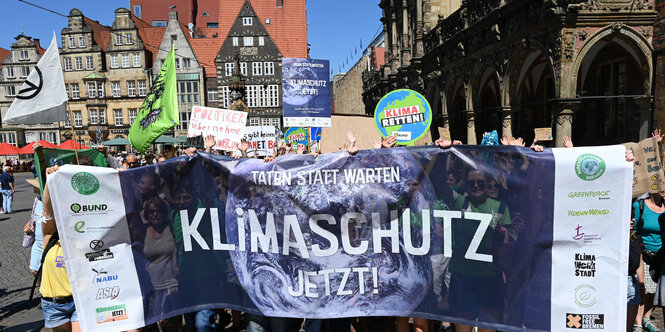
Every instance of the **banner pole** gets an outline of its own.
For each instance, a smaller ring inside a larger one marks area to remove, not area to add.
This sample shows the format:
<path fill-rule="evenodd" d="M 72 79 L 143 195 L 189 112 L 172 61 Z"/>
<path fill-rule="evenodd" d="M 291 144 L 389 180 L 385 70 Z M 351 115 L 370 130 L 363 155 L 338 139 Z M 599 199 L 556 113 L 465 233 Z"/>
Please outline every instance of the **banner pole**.
<path fill-rule="evenodd" d="M 77 164 L 78 165 L 80 165 L 78 153 L 77 148 L 77 138 L 76 133 L 74 129 L 73 118 L 73 113 L 70 108 L 69 102 L 67 102 L 67 107 L 70 123 L 70 128 L 71 128 L 74 140 L 73 144 L 74 148 L 75 156 Z"/>

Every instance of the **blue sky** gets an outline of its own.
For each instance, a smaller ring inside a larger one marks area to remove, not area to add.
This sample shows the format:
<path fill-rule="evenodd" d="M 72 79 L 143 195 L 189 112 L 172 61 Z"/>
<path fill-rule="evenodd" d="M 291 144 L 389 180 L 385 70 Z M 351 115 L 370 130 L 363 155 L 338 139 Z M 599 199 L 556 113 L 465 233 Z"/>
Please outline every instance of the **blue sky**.
<path fill-rule="evenodd" d="M 318 59 L 329 59 L 334 73 L 348 70 L 360 57 L 360 41 L 365 48 L 381 28 L 380 18 L 381 12 L 377 0 L 308 0 L 307 4 L 308 12 L 308 37 L 311 48 L 310 57 Z M 39 38 L 43 47 L 48 47 L 54 30 L 59 37 L 61 29 L 67 26 L 67 18 L 35 7 L 17 0 L 2 0 L 2 8 L 5 14 L 0 22 L 0 31 L 4 31 L 0 39 L 0 47 L 9 49 L 16 36 L 22 32 L 34 38 Z M 78 8 L 88 17 L 110 26 L 113 22 L 115 9 L 129 6 L 129 0 L 68 0 L 64 1 L 42 0 L 25 0 L 65 15 L 73 8 Z"/>

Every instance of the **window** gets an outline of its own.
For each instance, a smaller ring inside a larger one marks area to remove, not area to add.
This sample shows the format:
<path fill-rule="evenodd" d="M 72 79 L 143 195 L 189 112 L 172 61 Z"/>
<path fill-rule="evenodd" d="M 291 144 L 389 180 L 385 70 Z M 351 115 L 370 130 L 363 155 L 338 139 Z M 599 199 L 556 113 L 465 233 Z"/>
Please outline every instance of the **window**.
<path fill-rule="evenodd" d="M 272 118 L 262 118 L 261 121 L 261 125 L 264 126 L 274 126 L 279 128 L 280 119 L 271 117 Z"/>
<path fill-rule="evenodd" d="M 23 66 L 22 68 L 21 66 L 21 77 L 25 77 L 29 76 L 30 69 L 31 68 L 27 66 Z"/>
<path fill-rule="evenodd" d="M 94 69 L 94 65 L 93 58 L 92 56 L 86 56 L 86 69 L 88 70 L 92 70 Z"/>
<path fill-rule="evenodd" d="M 79 99 L 80 97 L 79 84 L 77 83 L 72 83 L 71 86 L 72 99 Z"/>
<path fill-rule="evenodd" d="M 249 118 L 249 126 L 258 126 L 260 122 L 259 121 L 260 118 L 256 117 L 253 117 Z"/>
<path fill-rule="evenodd" d="M 88 94 L 88 98 L 96 98 L 97 94 L 97 89 L 96 82 L 88 82 L 87 85 Z"/>
<path fill-rule="evenodd" d="M 180 59 L 177 58 L 175 59 L 176 69 L 180 69 Z"/>
<path fill-rule="evenodd" d="M 115 45 L 123 45 L 123 38 L 122 34 L 116 33 L 115 36 Z"/>
<path fill-rule="evenodd" d="M 268 100 L 267 89 L 265 86 L 261 85 L 259 86 L 258 86 L 259 106 L 262 107 L 267 107 L 268 105 Z"/>
<path fill-rule="evenodd" d="M 122 110 L 116 109 L 114 111 L 114 123 L 116 126 L 120 126 L 123 125 L 123 121 Z"/>
<path fill-rule="evenodd" d="M 177 37 L 177 35 L 171 35 L 171 39 L 173 48 L 176 49 L 178 48 Z"/>
<path fill-rule="evenodd" d="M 239 44 L 238 37 L 234 37 L 232 38 L 233 46 L 238 46 Z"/>
<path fill-rule="evenodd" d="M 180 124 L 179 128 L 182 130 L 184 130 L 188 129 L 188 122 L 191 116 L 191 112 L 182 111 L 181 113 L 180 111 Z"/>
<path fill-rule="evenodd" d="M 217 28 L 219 27 L 218 22 L 208 22 L 207 25 L 208 28 Z"/>
<path fill-rule="evenodd" d="M 54 132 L 40 132 L 39 134 L 40 140 L 44 140 L 55 144 L 56 142 L 56 133 Z"/>
<path fill-rule="evenodd" d="M 141 18 L 142 17 L 141 8 L 142 10 L 141 5 L 135 5 L 133 6 L 134 14 L 137 18 Z"/>
<path fill-rule="evenodd" d="M 256 76 L 258 75 L 262 75 L 262 67 L 263 67 L 261 62 L 253 62 L 252 65 L 252 74 Z"/>
<path fill-rule="evenodd" d="M 283 0 L 276 0 L 276 7 L 278 8 L 282 8 L 283 6 Z"/>
<path fill-rule="evenodd" d="M 12 67 L 7 67 L 6 70 L 6 74 L 8 78 L 13 78 L 15 77 L 14 68 Z"/>
<path fill-rule="evenodd" d="M 200 15 L 203 17 L 207 17 L 210 15 L 206 12 L 204 12 Z"/>
<path fill-rule="evenodd" d="M 179 103 L 199 103 L 199 86 L 198 81 L 179 81 L 178 84 L 178 89 Z"/>
<path fill-rule="evenodd" d="M 72 49 L 76 48 L 76 38 L 74 37 L 69 37 L 69 48 Z"/>
<path fill-rule="evenodd" d="M 111 68 L 117 68 L 119 67 L 118 60 L 118 55 L 112 55 L 110 56 L 111 64 Z"/>
<path fill-rule="evenodd" d="M 157 27 L 162 27 L 167 26 L 167 22 L 164 20 L 153 20 L 152 22 L 152 26 Z"/>
<path fill-rule="evenodd" d="M 69 99 L 70 97 L 70 85 L 66 83 L 65 84 L 66 94 Z"/>
<path fill-rule="evenodd" d="M 221 93 L 222 91 L 221 102 L 218 106 L 224 108 L 228 108 L 229 106 L 229 97 L 230 93 L 229 88 L 228 86 L 222 86 Z"/>
<path fill-rule="evenodd" d="M 75 71 L 76 69 L 78 71 L 83 70 L 83 66 L 82 57 L 75 57 Z"/>
<path fill-rule="evenodd" d="M 64 70 L 67 71 L 71 71 L 72 69 L 72 65 L 71 58 L 65 57 L 64 60 Z"/>
<path fill-rule="evenodd" d="M 29 60 L 29 51 L 27 50 L 20 50 L 19 53 L 19 60 Z"/>
<path fill-rule="evenodd" d="M 225 63 L 225 76 L 231 76 L 233 75 L 234 67 L 234 63 Z"/>
<path fill-rule="evenodd" d="M 208 101 L 211 102 L 218 101 L 218 90 L 216 89 L 208 89 L 207 92 L 208 97 Z"/>
<path fill-rule="evenodd" d="M 91 108 L 93 109 L 89 109 L 90 124 L 97 124 L 99 120 L 98 119 L 98 113 L 97 109 Z"/>
<path fill-rule="evenodd" d="M 274 63 L 272 62 L 265 62 L 264 65 L 264 74 L 267 75 L 274 75 Z"/>
<path fill-rule="evenodd" d="M 73 111 L 74 119 L 74 126 L 77 127 L 82 127 L 82 112 L 80 111 Z"/>
<path fill-rule="evenodd" d="M 127 81 L 127 85 L 128 95 L 130 97 L 135 97 L 136 95 L 136 82 L 134 81 Z"/>
<path fill-rule="evenodd" d="M 120 82 L 111 82 L 112 94 L 113 97 L 116 98 L 120 97 L 121 95 Z"/>
<path fill-rule="evenodd" d="M 243 17 L 242 22 L 243 20 L 243 26 L 251 26 L 253 22 L 253 21 L 252 17 Z"/>
<path fill-rule="evenodd" d="M 16 145 L 16 137 L 15 133 L 13 133 L 9 132 L 11 133 L 4 133 L 0 134 L 0 137 L 2 141 L 12 145 Z"/>
<path fill-rule="evenodd" d="M 264 46 L 265 42 L 265 38 L 263 36 L 259 36 L 258 39 L 259 46 Z"/>
<path fill-rule="evenodd" d="M 105 90 L 104 83 L 102 82 L 97 82 L 97 86 L 98 96 L 100 98 L 104 98 L 105 94 Z"/>
<path fill-rule="evenodd" d="M 122 68 L 129 68 L 130 66 L 129 54 L 122 54 L 121 56 L 122 64 Z"/>
<path fill-rule="evenodd" d="M 246 76 L 247 74 L 247 63 L 245 62 L 241 62 L 240 65 L 240 70 L 242 75 Z"/>
<path fill-rule="evenodd" d="M 147 94 L 147 84 L 145 80 L 139 80 L 138 83 L 138 95 L 141 96 L 146 96 Z"/>
<path fill-rule="evenodd" d="M 16 86 L 12 85 L 7 85 L 6 88 L 6 95 L 9 96 L 15 96 L 16 94 Z"/>
<path fill-rule="evenodd" d="M 253 46 L 253 37 L 249 36 L 251 37 L 243 37 L 243 42 L 244 46 Z"/>
<path fill-rule="evenodd" d="M 98 111 L 99 113 L 100 124 L 106 124 L 106 121 L 105 110 L 100 108 Z"/>
<path fill-rule="evenodd" d="M 139 53 L 134 53 L 132 58 L 133 62 L 133 67 L 138 68 L 136 67 L 141 67 L 141 54 Z"/>
<path fill-rule="evenodd" d="M 85 48 L 86 46 L 86 40 L 85 36 L 80 36 L 78 37 L 79 43 L 79 48 Z"/>
<path fill-rule="evenodd" d="M 64 126 L 69 128 L 71 126 L 70 124 L 70 120 L 69 113 L 66 113 L 66 119 L 64 123 Z"/>
<path fill-rule="evenodd" d="M 137 116 L 137 109 L 130 109 L 128 110 L 129 118 L 129 124 L 132 125 Z"/>
<path fill-rule="evenodd" d="M 269 102 L 268 106 L 271 107 L 278 107 L 279 105 L 279 93 L 278 95 L 279 90 L 279 86 L 275 84 L 276 85 L 269 85 L 268 88 Z"/>
<path fill-rule="evenodd" d="M 245 99 L 247 102 L 247 106 L 250 107 L 258 107 L 257 85 L 249 85 L 247 86 L 246 87 L 246 94 Z"/>
<path fill-rule="evenodd" d="M 183 58 L 183 69 L 190 69 L 191 67 L 191 62 L 189 58 Z"/>
<path fill-rule="evenodd" d="M 131 33 L 127 33 L 124 35 L 125 39 L 125 44 L 129 45 L 133 44 L 133 38 Z"/>
<path fill-rule="evenodd" d="M 271 19 L 270 18 L 266 18 L 265 20 L 265 24 L 270 24 L 271 23 Z"/>

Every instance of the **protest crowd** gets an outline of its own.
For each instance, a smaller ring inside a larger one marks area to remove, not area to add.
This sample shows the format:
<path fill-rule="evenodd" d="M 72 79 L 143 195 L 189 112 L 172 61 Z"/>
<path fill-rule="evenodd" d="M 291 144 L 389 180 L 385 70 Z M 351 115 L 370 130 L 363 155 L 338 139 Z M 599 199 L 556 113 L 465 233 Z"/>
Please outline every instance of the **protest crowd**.
<path fill-rule="evenodd" d="M 220 265 L 207 256 L 186 260 L 188 253 L 182 250 L 182 231 L 179 227 L 179 210 L 193 211 L 197 206 L 220 205 L 226 200 L 227 174 L 216 174 L 214 184 L 195 183 L 187 187 L 171 187 L 170 182 L 189 171 L 187 160 L 198 153 L 220 154 L 220 150 L 214 150 L 215 139 L 207 136 L 204 149 L 193 147 L 170 150 L 167 154 L 140 158 L 143 165 L 163 163 L 174 158 L 180 158 L 176 166 L 141 173 L 134 199 L 134 213 L 128 213 L 128 219 L 133 245 L 143 252 L 145 270 L 154 290 L 148 300 L 148 309 L 160 314 L 164 307 L 188 294 L 188 290 L 179 286 L 179 281 L 190 275 L 205 275 L 207 269 L 218 269 Z M 243 329 L 253 332 L 265 331 L 282 332 L 303 330 L 307 332 L 330 331 L 419 331 L 473 331 L 473 326 L 418 318 L 398 317 L 369 317 L 326 319 L 298 319 L 261 316 L 223 308 L 207 309 L 162 320 L 138 331 L 239 331 Z M 665 281 L 662 277 L 661 262 L 665 257 L 661 252 L 665 219 L 665 192 L 644 195 L 633 201 L 634 217 L 631 223 L 630 252 L 627 301 L 628 309 L 627 331 L 659 331 L 652 317 L 653 310 L 665 304 Z M 59 189 L 46 187 L 41 196 L 37 177 L 28 181 L 35 189 L 36 195 L 31 218 L 25 226 L 26 238 L 23 245 L 31 248 L 30 270 L 41 293 L 41 305 L 47 327 L 57 331 L 80 331 L 79 324 L 56 230 L 56 222 L 49 192 Z M 455 205 L 462 209 L 470 205 L 474 211 L 483 211 L 483 206 L 494 203 L 502 216 L 495 226 L 495 234 L 502 234 L 507 239 L 512 237 L 510 215 L 527 213 L 522 205 L 511 196 L 510 174 L 524 172 L 530 166 L 527 160 L 512 160 L 510 155 L 497 153 L 488 157 L 505 175 L 489 177 L 482 171 L 467 168 L 464 163 L 450 162 L 444 178 L 450 199 L 442 204 Z M 477 265 L 476 269 L 487 269 L 487 277 L 476 277 L 459 268 L 454 271 L 448 257 L 433 254 L 432 261 L 439 260 L 440 271 L 434 271 L 434 291 L 439 298 L 450 298 L 449 305 L 465 305 L 463 301 L 455 301 L 455 297 L 474 297 L 493 314 L 500 315 L 504 304 L 503 300 L 483 291 L 514 277 L 506 262 L 498 262 L 492 267 Z M 100 146 L 99 151 L 105 154 L 109 166 L 122 172 L 140 167 L 136 154 L 129 154 L 121 161 Z M 263 158 L 265 163 L 270 163 L 289 153 L 306 154 L 306 147 L 301 143 L 294 147 L 282 142 L 271 155 Z M 5 166 L 0 180 L 3 192 L 5 213 L 11 213 L 11 194 L 13 187 L 9 167 Z M 482 145 L 505 145 L 526 146 L 521 138 L 499 137 L 494 132 L 485 134 Z M 472 294 L 453 294 L 451 284 L 475 283 L 477 291 Z M 355 134 L 347 132 L 348 143 L 339 149 L 352 156 L 358 153 Z M 397 140 L 393 135 L 374 142 L 373 147 L 379 149 L 395 147 Z M 247 155 L 247 142 L 243 141 L 237 148 L 239 154 L 227 153 L 235 159 L 257 157 Z M 463 143 L 440 138 L 435 144 L 444 149 Z M 71 163 L 93 166 L 92 159 L 81 154 Z M 47 167 L 44 163 L 41 169 L 35 170 L 49 176 L 58 170 L 59 166 Z M 203 193 L 212 186 L 220 189 L 215 198 Z M 540 152 L 545 149 L 534 142 L 530 149 Z M 653 135 L 660 142 L 664 136 L 657 129 Z M 40 145 L 34 145 L 36 156 L 43 153 Z M 565 147 L 573 147 L 572 141 L 566 136 Z M 625 159 L 635 161 L 628 150 Z M 540 187 L 533 195 L 542 195 Z M 231 277 L 220 282 L 233 282 Z M 321 151 L 312 151 L 315 158 Z M 477 331 L 492 331 L 480 327 Z"/>

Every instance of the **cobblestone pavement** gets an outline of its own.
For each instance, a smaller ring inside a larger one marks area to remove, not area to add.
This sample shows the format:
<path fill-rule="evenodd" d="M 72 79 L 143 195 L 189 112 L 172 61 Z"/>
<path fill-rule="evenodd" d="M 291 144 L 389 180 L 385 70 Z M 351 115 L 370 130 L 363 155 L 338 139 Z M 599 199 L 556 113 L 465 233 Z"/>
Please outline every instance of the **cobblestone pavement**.
<path fill-rule="evenodd" d="M 30 249 L 22 248 L 23 228 L 29 217 L 35 195 L 31 185 L 24 180 L 32 178 L 32 173 L 15 173 L 15 191 L 13 204 L 14 214 L 0 214 L 0 273 L 0 330 L 29 331 L 43 327 L 43 316 L 38 306 L 39 302 L 38 295 L 32 301 L 28 300 L 33 278 L 29 270 Z"/>
<path fill-rule="evenodd" d="M 0 214 L 0 331 L 12 332 L 39 331 L 43 326 L 43 316 L 39 308 L 38 291 L 34 300 L 28 301 L 30 290 L 33 280 L 28 268 L 30 255 L 30 250 L 21 246 L 23 231 L 23 227 L 27 221 L 31 211 L 34 194 L 31 186 L 25 180 L 32 177 L 32 173 L 15 173 L 15 179 L 14 214 Z M 665 331 L 662 311 L 657 309 L 654 316 L 661 330 Z"/>

